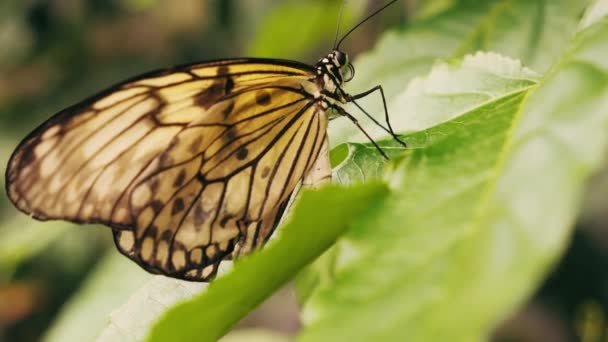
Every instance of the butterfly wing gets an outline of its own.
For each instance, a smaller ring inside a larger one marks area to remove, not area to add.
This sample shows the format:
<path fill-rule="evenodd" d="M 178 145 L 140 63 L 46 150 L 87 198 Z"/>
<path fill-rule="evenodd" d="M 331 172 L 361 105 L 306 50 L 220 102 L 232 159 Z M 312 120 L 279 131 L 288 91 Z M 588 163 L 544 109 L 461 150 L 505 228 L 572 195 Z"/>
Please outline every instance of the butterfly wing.
<path fill-rule="evenodd" d="M 235 250 L 247 251 L 260 245 L 270 236 L 292 191 L 312 166 L 320 152 L 326 129 L 325 114 L 305 89 L 314 86 L 308 81 L 312 72 L 309 66 L 293 62 L 249 59 L 225 61 L 185 66 L 147 74 L 125 82 L 57 114 L 24 139 L 10 159 L 6 174 L 8 195 L 19 209 L 39 219 L 63 219 L 76 222 L 102 223 L 113 227 L 117 245 L 121 251 L 150 271 L 193 280 L 206 280 L 214 275 L 221 260 Z"/>
<path fill-rule="evenodd" d="M 193 124 L 176 136 L 171 145 L 153 163 L 152 172 L 137 181 L 130 195 L 128 212 L 134 216 L 136 230 L 117 231 L 117 243 L 123 252 L 153 271 L 171 270 L 175 274 L 191 279 L 206 278 L 214 274 L 220 261 L 237 249 L 237 254 L 242 254 L 264 243 L 272 232 L 294 188 L 311 167 L 319 153 L 325 131 L 325 118 L 313 102 L 304 101 L 265 114 L 253 120 L 243 120 L 218 132 L 210 130 L 208 124 Z M 209 141 L 200 141 L 199 137 L 208 137 Z M 266 119 L 263 124 L 255 121 Z"/>

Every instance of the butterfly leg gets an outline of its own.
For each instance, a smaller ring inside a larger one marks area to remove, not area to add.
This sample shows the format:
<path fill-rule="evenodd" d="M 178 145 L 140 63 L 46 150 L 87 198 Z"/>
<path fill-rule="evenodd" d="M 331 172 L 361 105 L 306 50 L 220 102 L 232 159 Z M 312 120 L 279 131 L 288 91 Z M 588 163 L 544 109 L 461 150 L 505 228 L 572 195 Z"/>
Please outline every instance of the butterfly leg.
<path fill-rule="evenodd" d="M 368 139 L 375 147 L 383 157 L 387 160 L 389 159 L 387 155 L 386 154 L 375 141 L 363 128 L 359 123 L 357 119 L 341 107 L 336 105 L 331 105 L 330 107 L 335 110 L 341 115 L 346 117 L 358 127 L 360 131 L 364 133 L 364 134 Z"/>
<path fill-rule="evenodd" d="M 388 112 L 385 95 L 383 89 L 381 85 L 376 85 L 376 86 L 364 92 L 354 95 L 345 94 L 345 98 L 346 98 L 348 102 L 352 102 L 356 106 L 367 116 L 375 123 L 384 130 L 388 133 L 399 143 L 403 146 L 407 147 L 406 143 L 400 140 L 398 136 L 394 131 L 391 125 Z M 383 104 L 383 107 L 385 116 L 385 120 L 388 126 L 388 129 L 382 125 L 354 100 L 356 100 L 364 97 L 376 91 L 380 91 L 381 96 Z"/>

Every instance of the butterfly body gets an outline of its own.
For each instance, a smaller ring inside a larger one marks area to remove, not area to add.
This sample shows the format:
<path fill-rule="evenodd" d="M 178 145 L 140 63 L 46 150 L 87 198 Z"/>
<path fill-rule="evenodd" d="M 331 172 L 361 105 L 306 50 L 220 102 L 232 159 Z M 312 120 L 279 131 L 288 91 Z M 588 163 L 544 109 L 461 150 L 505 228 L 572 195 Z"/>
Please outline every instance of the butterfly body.
<path fill-rule="evenodd" d="M 263 245 L 274 231 L 298 183 L 311 184 L 326 181 L 330 176 L 326 132 L 328 120 L 340 114 L 338 108 L 349 99 L 341 88 L 352 68 L 345 53 L 333 51 L 313 66 L 291 61 L 267 59 L 233 59 L 180 66 L 134 77 L 56 114 L 26 137 L 11 156 L 6 173 L 7 193 L 16 207 L 38 219 L 62 219 L 80 223 L 101 223 L 111 227 L 119 250 L 149 271 L 189 280 L 206 281 L 214 276 L 221 261 L 247 253 Z"/>

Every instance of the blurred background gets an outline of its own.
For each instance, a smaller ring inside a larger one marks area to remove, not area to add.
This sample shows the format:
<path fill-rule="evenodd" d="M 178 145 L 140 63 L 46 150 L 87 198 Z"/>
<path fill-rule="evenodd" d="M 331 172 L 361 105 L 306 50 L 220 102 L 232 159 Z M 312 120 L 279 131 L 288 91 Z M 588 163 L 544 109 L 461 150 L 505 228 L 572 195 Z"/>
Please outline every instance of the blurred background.
<path fill-rule="evenodd" d="M 178 2 L 166 0 L 0 0 L 0 168 L 3 172 L 9 157 L 19 140 L 50 115 L 115 83 L 142 72 L 173 65 L 219 58 L 248 56 L 286 58 L 312 63 L 327 53 L 332 46 L 340 1 L 182 0 Z M 61 222 L 38 223 L 17 212 L 3 193 L 0 197 L 0 341 L 24 341 L 53 340 L 70 319 L 69 312 L 88 293 L 98 291 L 111 292 L 101 303 L 87 303 L 92 311 L 121 304 L 150 277 L 115 251 L 109 229 L 95 226 L 75 226 Z M 608 173 L 602 172 L 592 180 L 581 216 L 568 251 L 531 300 L 517 313 L 498 328 L 493 337 L 497 341 L 602 341 L 608 339 L 606 328 L 608 296 L 608 209 L 602 196 L 608 189 Z M 356 54 L 371 48 L 383 31 L 404 29 L 421 12 L 436 9 L 455 1 L 408 0 L 400 2 L 374 20 L 361 27 L 342 47 L 356 59 Z M 239 328 L 262 327 L 286 334 L 294 333 L 299 327 L 296 305 L 292 289 L 287 287 L 240 323 Z M 343 30 L 384 2 L 375 0 L 348 0 L 342 22 Z M 129 279 L 109 279 L 103 271 L 108 268 L 124 270 L 113 273 Z M 82 317 L 78 324 L 88 324 Z"/>

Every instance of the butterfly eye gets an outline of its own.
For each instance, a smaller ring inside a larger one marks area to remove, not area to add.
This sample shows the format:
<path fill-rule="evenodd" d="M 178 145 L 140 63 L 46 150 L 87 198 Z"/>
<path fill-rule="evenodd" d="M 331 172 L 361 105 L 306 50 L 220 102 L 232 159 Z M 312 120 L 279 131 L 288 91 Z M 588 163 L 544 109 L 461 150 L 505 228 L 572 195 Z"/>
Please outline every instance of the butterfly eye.
<path fill-rule="evenodd" d="M 353 79 L 355 74 L 355 70 L 352 64 L 350 63 L 348 63 L 347 68 L 343 70 L 343 76 L 344 82 L 348 82 Z"/>
<path fill-rule="evenodd" d="M 340 51 L 336 50 L 334 52 L 335 56 L 335 60 L 338 64 L 339 66 L 343 66 L 347 64 L 348 63 L 348 59 L 346 54 Z"/>

